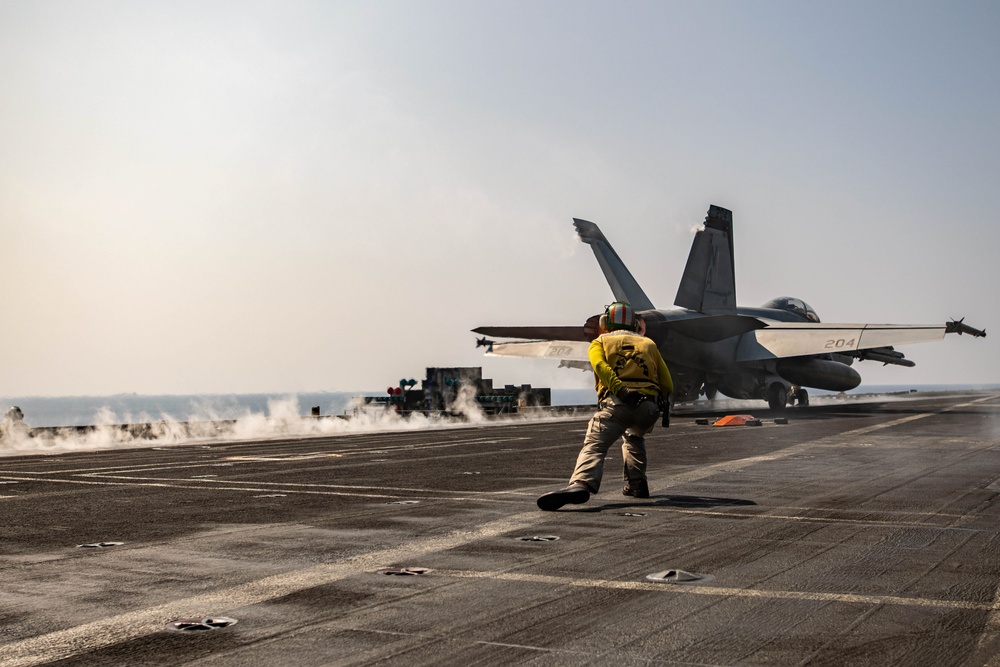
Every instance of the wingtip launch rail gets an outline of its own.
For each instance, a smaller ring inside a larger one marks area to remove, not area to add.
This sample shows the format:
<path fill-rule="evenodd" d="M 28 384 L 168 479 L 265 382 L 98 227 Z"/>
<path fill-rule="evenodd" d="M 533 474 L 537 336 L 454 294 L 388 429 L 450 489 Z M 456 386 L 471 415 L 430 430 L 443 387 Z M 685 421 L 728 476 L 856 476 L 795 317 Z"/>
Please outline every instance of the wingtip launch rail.
<path fill-rule="evenodd" d="M 956 333 L 960 335 L 964 334 L 968 334 L 974 337 L 986 337 L 986 331 L 982 330 L 976 329 L 968 325 L 964 324 L 964 317 L 958 320 L 953 320 L 945 324 L 945 333 Z"/>

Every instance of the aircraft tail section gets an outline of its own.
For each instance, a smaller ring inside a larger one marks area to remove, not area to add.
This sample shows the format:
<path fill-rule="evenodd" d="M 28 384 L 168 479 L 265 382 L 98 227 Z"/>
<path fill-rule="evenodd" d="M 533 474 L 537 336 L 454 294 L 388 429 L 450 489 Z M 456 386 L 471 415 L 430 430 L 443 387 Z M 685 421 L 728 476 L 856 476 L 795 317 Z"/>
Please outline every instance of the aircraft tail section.
<path fill-rule="evenodd" d="M 710 315 L 736 314 L 736 298 L 733 241 L 732 234 L 732 212 L 727 209 L 711 204 L 703 228 L 696 234 L 675 300 L 677 306 Z"/>
<path fill-rule="evenodd" d="M 580 237 L 581 241 L 590 245 L 610 287 L 616 300 L 629 303 L 635 311 L 654 310 L 654 306 L 596 224 L 585 220 L 574 218 L 574 224 Z"/>

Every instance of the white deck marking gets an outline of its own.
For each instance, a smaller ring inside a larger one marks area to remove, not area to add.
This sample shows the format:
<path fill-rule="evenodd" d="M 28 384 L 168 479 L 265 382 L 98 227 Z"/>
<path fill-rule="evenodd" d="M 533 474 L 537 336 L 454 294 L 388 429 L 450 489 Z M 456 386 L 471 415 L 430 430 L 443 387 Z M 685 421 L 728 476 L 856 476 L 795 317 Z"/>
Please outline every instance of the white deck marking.
<path fill-rule="evenodd" d="M 331 458 L 340 458 L 345 455 L 342 453 L 310 452 L 311 453 L 295 454 L 291 453 L 287 454 L 269 455 L 236 455 L 223 457 L 222 460 L 227 461 L 270 462 L 294 462 L 298 461 Z M 220 465 L 218 464 L 209 464 L 212 465 Z"/>
<path fill-rule="evenodd" d="M 227 480 L 211 479 L 185 479 L 186 483 L 101 481 L 94 480 L 40 478 L 19 478 L 10 476 L 4 478 L 43 483 L 51 483 L 121 487 L 125 486 L 209 490 L 247 492 L 267 492 L 284 491 L 288 493 L 297 494 L 381 498 L 398 498 L 398 495 L 372 493 L 287 489 L 283 487 L 225 486 L 220 485 L 235 483 Z M 471 498 L 461 498 L 449 497 L 445 498 L 426 497 L 422 500 L 468 500 Z M 31 496 L 26 494 L 18 497 L 26 498 Z"/>
<path fill-rule="evenodd" d="M 985 532 L 980 529 L 966 528 L 950 525 L 941 525 L 916 521 L 903 521 L 868 519 L 855 519 L 826 516 L 800 516 L 784 514 L 773 514 L 768 512 L 756 513 L 735 511 L 729 512 L 650 505 L 642 507 L 643 511 L 650 511 L 654 512 L 666 510 L 683 514 L 714 516 L 743 520 L 748 519 L 757 519 L 859 525 L 875 527 L 898 528 L 923 528 L 931 530 L 971 532 Z M 944 517 L 958 519 L 961 515 L 943 515 L 926 513 L 907 513 L 908 516 L 921 516 Z M 812 511 L 822 511 L 842 514 L 844 510 L 817 509 Z"/>
<path fill-rule="evenodd" d="M 636 580 L 632 581 L 591 579 L 499 571 L 438 570 L 434 571 L 435 575 L 459 578 L 511 581 L 543 585 L 661 592 L 671 594 L 685 594 L 730 597 L 825 602 L 871 605 L 889 605 L 994 612 L 1000 610 L 996 603 L 982 603 L 963 600 L 948 600 L 886 595 L 757 589 L 714 586 L 699 584 L 675 585 Z"/>
<path fill-rule="evenodd" d="M 239 461 L 246 456 L 256 458 L 251 454 L 235 455 L 227 448 L 221 446 L 206 448 L 222 455 L 215 459 L 209 458 L 212 454 L 198 454 L 207 458 L 196 461 L 192 460 L 180 462 L 164 462 L 52 470 L 40 472 L 14 470 L 10 471 L 0 470 L 0 473 L 9 472 L 13 474 L 73 474 L 123 471 L 147 472 L 161 470 L 169 470 L 186 467 L 197 467 L 219 465 L 218 461 Z M 414 452 L 427 449 L 441 449 L 473 444 L 495 444 L 518 441 L 529 440 L 528 436 L 511 436 L 499 438 L 484 437 L 442 442 L 434 441 L 421 443 L 399 444 L 384 444 L 383 440 L 372 440 L 380 443 L 376 449 L 382 453 L 398 452 L 399 453 Z M 325 454 L 329 457 L 338 457 L 352 455 L 365 455 L 370 453 L 370 447 L 355 447 L 342 448 L 336 453 Z M 315 447 L 315 442 L 301 443 L 269 443 L 268 450 L 273 449 L 274 445 L 297 444 L 308 444 Z M 249 445 L 239 449 L 242 453 L 251 448 Z M 268 454 L 259 455 L 271 461 Z M 280 460 L 291 460 L 285 457 Z M 254 460 L 245 460 L 249 463 Z"/>

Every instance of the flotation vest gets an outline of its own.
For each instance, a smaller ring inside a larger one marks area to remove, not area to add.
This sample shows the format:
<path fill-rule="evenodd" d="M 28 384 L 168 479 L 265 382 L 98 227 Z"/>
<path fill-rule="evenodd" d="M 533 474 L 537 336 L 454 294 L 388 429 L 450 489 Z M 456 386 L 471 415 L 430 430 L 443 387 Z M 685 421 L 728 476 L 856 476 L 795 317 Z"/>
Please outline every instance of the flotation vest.
<path fill-rule="evenodd" d="M 657 355 L 659 354 L 655 344 L 651 339 L 629 332 L 616 331 L 599 336 L 598 340 L 604 349 L 607 362 L 618 377 L 627 388 L 652 395 L 660 394 L 660 384 L 658 376 Z M 597 390 L 602 397 L 607 391 L 597 378 Z"/>

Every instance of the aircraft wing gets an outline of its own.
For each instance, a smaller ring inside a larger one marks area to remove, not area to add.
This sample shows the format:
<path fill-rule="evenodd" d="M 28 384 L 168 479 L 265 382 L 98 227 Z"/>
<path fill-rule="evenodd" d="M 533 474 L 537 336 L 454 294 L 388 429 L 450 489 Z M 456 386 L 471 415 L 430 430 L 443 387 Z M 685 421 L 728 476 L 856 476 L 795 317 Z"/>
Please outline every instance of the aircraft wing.
<path fill-rule="evenodd" d="M 586 362 L 589 369 L 589 360 L 587 354 L 590 343 L 576 340 L 532 340 L 527 341 L 492 342 L 487 355 L 523 357 L 550 358 L 570 362 Z"/>
<path fill-rule="evenodd" d="M 589 343 L 596 334 L 596 328 L 594 333 L 590 333 L 580 326 L 484 326 L 473 329 L 472 331 L 490 337 L 526 339 L 531 340 L 560 341 L 583 341 Z"/>
<path fill-rule="evenodd" d="M 942 340 L 949 325 L 844 324 L 802 323 L 773 322 L 765 328 L 749 332 L 742 337 L 737 353 L 737 361 L 741 362 L 832 353 L 848 353 L 853 351 Z"/>

